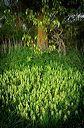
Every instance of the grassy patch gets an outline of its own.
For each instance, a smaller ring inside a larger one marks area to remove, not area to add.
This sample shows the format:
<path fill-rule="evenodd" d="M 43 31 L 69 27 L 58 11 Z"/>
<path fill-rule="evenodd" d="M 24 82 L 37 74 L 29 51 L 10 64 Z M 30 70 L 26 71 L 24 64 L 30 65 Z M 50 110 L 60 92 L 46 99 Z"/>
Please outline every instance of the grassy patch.
<path fill-rule="evenodd" d="M 79 54 L 75 51 L 68 52 L 66 56 L 59 56 L 57 52 L 55 51 L 48 52 L 48 51 L 42 53 L 38 51 L 38 54 L 31 49 L 29 48 L 23 48 L 19 49 L 19 48 L 9 53 L 11 54 L 6 54 L 2 56 L 1 55 L 0 62 L 1 60 L 0 67 L 0 83 L 1 101 L 0 99 L 1 105 L 0 109 L 1 111 L 1 120 L 0 124 L 2 128 L 16 128 L 21 127 L 19 128 L 36 127 L 59 127 L 57 128 L 64 127 L 80 127 L 84 125 L 83 120 L 84 122 L 83 112 L 84 102 L 84 71 L 82 70 L 83 64 L 81 61 Z"/>

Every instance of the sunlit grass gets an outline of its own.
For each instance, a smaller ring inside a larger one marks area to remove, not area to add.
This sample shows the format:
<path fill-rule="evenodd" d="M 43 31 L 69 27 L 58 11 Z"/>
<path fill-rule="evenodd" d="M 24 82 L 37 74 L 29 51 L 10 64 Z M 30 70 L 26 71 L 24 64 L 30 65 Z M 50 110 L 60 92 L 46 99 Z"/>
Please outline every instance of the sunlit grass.
<path fill-rule="evenodd" d="M 12 50 L 10 54 L 6 54 L 3 59 L 2 57 L 0 60 L 1 61 L 0 68 L 0 74 L 1 96 L 1 121 L 0 125 L 7 128 L 20 127 L 26 128 L 27 126 L 34 127 L 38 126 L 39 127 L 56 127 L 54 126 L 61 127 L 63 124 L 65 127 L 65 122 L 68 122 L 68 120 L 73 121 L 72 125 L 76 127 L 76 120 L 79 121 L 82 119 L 82 115 L 80 116 L 81 115 L 84 104 L 83 99 L 84 101 L 84 79 L 83 81 L 84 72 L 82 69 L 81 71 L 82 63 L 78 53 L 73 51 L 69 52 L 68 52 L 66 56 L 62 56 L 62 55 L 59 57 L 58 53 L 54 51 L 41 53 L 35 52 L 31 49 L 27 48 L 20 48 L 22 49 L 17 49 L 13 51 Z M 27 123 L 23 123 L 26 122 L 23 120 L 27 120 Z"/>

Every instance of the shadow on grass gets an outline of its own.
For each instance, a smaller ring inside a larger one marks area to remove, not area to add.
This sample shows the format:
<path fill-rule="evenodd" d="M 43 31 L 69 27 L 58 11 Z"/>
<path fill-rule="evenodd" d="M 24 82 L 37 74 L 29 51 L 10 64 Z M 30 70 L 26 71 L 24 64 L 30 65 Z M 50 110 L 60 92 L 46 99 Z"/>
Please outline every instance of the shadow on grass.
<path fill-rule="evenodd" d="M 84 69 L 83 65 L 84 67 L 83 62 L 83 60 L 77 52 L 78 51 L 74 51 L 73 53 L 73 50 L 68 51 L 66 56 L 60 55 L 60 57 L 56 50 L 50 52 L 50 53 L 45 51 L 45 53 L 44 51 L 41 55 L 39 52 L 39 54 L 34 52 L 33 50 L 27 47 L 23 47 L 25 48 L 18 48 L 14 50 L 12 49 L 11 51 L 13 52 L 2 54 L 0 57 L 0 74 L 2 74 L 7 70 L 15 69 L 22 70 L 24 67 L 29 66 L 30 66 L 30 68 L 34 66 L 35 65 L 39 66 L 40 68 L 42 65 L 43 69 L 47 64 L 48 66 L 51 62 L 55 63 L 56 62 L 59 66 L 63 65 L 65 68 L 69 68 L 70 67 L 74 69 L 81 70 L 79 71 L 84 70 L 83 67 Z"/>
<path fill-rule="evenodd" d="M 32 53 L 31 49 L 30 49 L 26 47 L 24 48 L 25 47 L 21 48 L 11 49 L 11 52 L 9 53 L 7 52 L 3 54 L 0 54 L 0 74 L 2 74 L 6 71 L 8 71 L 12 69 L 20 69 L 20 66 L 22 68 L 26 65 L 28 65 L 27 58 L 28 56 L 29 58 L 32 54 Z"/>
<path fill-rule="evenodd" d="M 27 119 L 22 117 L 22 116 L 17 114 L 16 108 L 16 104 L 14 103 L 9 103 L 8 105 L 4 103 L 4 100 L 3 102 L 1 98 L 0 102 L 1 106 L 0 107 L 0 127 L 3 128 L 84 128 L 84 110 L 82 107 L 81 112 L 80 109 L 81 108 L 78 108 L 80 112 L 80 113 L 79 114 L 78 116 L 77 116 L 73 114 L 75 112 L 71 113 L 71 115 L 66 119 L 68 120 L 64 121 L 63 118 L 59 119 L 55 120 L 57 119 L 53 119 L 51 115 L 48 115 L 50 114 L 46 112 L 44 116 L 44 118 L 43 122 L 38 122 L 31 120 L 33 119 L 29 120 Z"/>
<path fill-rule="evenodd" d="M 16 107 L 16 103 L 10 103 L 10 101 L 7 105 L 4 100 L 3 102 L 1 98 L 0 102 L 0 106 L 1 104 L 0 109 L 0 128 L 38 128 L 43 127 L 39 124 L 38 124 L 35 122 L 31 120 L 27 120 L 27 119 L 18 114 L 17 115 Z"/>

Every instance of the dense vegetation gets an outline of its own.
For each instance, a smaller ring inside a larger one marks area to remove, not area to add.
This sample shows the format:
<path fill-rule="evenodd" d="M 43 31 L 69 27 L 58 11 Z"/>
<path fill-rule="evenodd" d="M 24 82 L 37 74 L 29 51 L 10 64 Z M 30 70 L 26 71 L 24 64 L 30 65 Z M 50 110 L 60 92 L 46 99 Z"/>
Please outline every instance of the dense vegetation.
<path fill-rule="evenodd" d="M 65 2 L 64 0 L 40 0 L 23 0 L 17 0 L 19 1 L 13 0 L 8 0 L 10 1 L 5 0 L 1 0 L 0 3 L 0 9 L 1 7 L 0 14 L 0 45 L 2 46 L 1 49 L 4 53 L 7 46 L 10 50 L 10 47 L 15 47 L 17 43 L 18 44 L 22 46 L 23 45 L 30 45 L 34 44 L 38 46 L 42 49 L 44 49 L 48 48 L 48 46 L 53 44 L 57 47 L 56 48 L 60 47 L 60 49 L 65 51 L 66 50 L 65 47 L 69 47 L 67 48 L 74 47 L 80 50 L 83 54 L 84 52 L 84 36 L 83 38 L 84 32 L 83 28 L 84 26 L 84 20 L 83 15 L 81 17 L 83 18 L 79 18 L 81 14 L 82 14 L 84 13 L 84 9 L 83 0 L 70 0 Z M 67 21 L 67 19 L 71 19 Z M 72 17 L 67 17 L 70 16 Z M 75 18 L 74 16 L 75 14 Z M 78 17 L 78 21 L 77 19 Z"/>
<path fill-rule="evenodd" d="M 80 128 L 84 127 L 84 28 L 84 0 L 69 0 L 65 2 L 64 0 L 4 0 L 0 0 L 0 127 L 3 128 L 56 128 Z"/>
<path fill-rule="evenodd" d="M 60 54 L 60 56 L 56 50 L 49 50 L 42 52 L 37 49 L 33 50 L 31 48 L 25 47 L 23 48 L 16 48 L 16 50 L 11 50 L 10 55 L 9 53 L 7 54 L 1 55 L 0 62 L 0 90 L 1 96 L 0 105 L 1 103 L 0 112 L 1 110 L 0 118 L 1 116 L 0 122 L 0 126 L 3 128 L 14 128 L 45 127 L 59 127 L 57 128 L 64 127 L 69 127 L 67 128 L 75 127 L 80 128 L 78 127 L 83 127 L 84 123 L 84 118 L 83 114 L 84 110 L 83 111 L 84 105 L 84 73 L 83 60 L 82 60 L 80 55 L 77 51 L 73 50 L 68 51 L 66 57 Z"/>

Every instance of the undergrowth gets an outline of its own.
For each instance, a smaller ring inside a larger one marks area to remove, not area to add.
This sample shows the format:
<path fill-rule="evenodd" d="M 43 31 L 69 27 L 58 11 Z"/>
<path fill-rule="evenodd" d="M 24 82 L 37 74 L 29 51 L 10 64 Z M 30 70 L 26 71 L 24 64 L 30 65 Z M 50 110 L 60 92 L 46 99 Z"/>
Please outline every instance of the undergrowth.
<path fill-rule="evenodd" d="M 45 52 L 35 51 L 27 47 L 25 48 L 18 48 L 15 50 L 11 50 L 11 52 L 3 55 L 1 55 L 0 62 L 0 94 L 1 92 L 0 102 L 1 106 L 0 107 L 0 124 L 1 128 L 31 128 L 35 127 L 54 128 L 52 127 L 61 128 L 71 128 L 76 127 L 74 128 L 79 128 L 84 126 L 84 115 L 83 117 L 84 112 L 83 107 L 84 109 L 84 77 L 83 62 L 81 58 L 81 57 L 77 51 L 73 50 L 68 51 L 66 56 L 60 55 L 55 51 L 43 51 Z"/>

